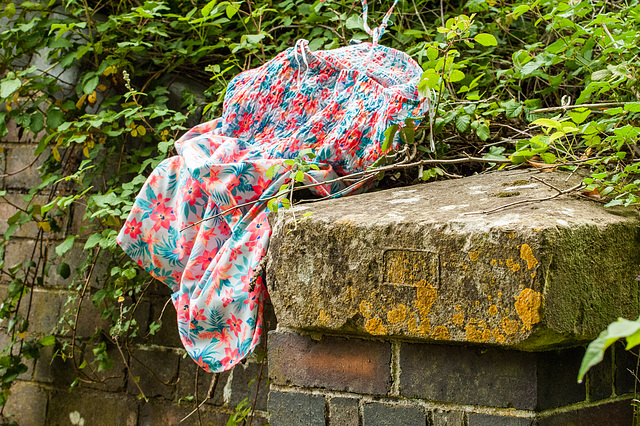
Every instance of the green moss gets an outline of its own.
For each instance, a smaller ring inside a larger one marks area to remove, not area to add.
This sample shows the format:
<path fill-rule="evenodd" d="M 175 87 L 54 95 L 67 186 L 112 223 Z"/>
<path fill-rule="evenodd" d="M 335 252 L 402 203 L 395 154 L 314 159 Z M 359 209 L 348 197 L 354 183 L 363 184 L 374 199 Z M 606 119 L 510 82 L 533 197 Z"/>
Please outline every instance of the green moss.
<path fill-rule="evenodd" d="M 516 196 L 520 195 L 520 192 L 516 191 L 511 191 L 509 192 L 501 192 L 494 195 L 495 197 L 504 198 Z"/>

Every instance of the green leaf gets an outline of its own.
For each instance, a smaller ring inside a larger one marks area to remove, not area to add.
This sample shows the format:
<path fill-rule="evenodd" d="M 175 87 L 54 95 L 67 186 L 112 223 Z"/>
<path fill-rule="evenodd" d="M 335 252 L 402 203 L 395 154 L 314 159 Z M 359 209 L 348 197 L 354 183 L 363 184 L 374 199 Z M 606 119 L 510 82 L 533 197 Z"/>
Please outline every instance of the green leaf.
<path fill-rule="evenodd" d="M 570 110 L 568 114 L 574 122 L 575 123 L 579 125 L 579 124 L 583 123 L 590 114 L 591 110 L 587 108 L 576 108 L 578 109 Z"/>
<path fill-rule="evenodd" d="M 460 115 L 456 116 L 455 121 L 455 125 L 457 130 L 461 132 L 465 132 L 468 130 L 471 123 L 471 116 L 464 114 L 465 115 Z"/>
<path fill-rule="evenodd" d="M 640 330 L 640 320 L 632 321 L 620 318 L 615 322 L 611 323 L 606 330 L 602 331 L 598 337 L 588 345 L 587 349 L 583 357 L 578 376 L 578 383 L 582 383 L 583 378 L 590 368 L 599 363 L 603 358 L 604 353 L 606 349 L 619 339 L 633 335 Z"/>
<path fill-rule="evenodd" d="M 63 279 L 67 279 L 71 274 L 71 270 L 69 265 L 65 262 L 63 262 L 58 265 L 57 270 L 58 275 L 62 277 Z"/>
<path fill-rule="evenodd" d="M 99 83 L 99 77 L 100 76 L 96 75 L 86 81 L 83 88 L 83 92 L 87 95 L 90 95 L 95 90 Z"/>
<path fill-rule="evenodd" d="M 0 98 L 7 98 L 11 95 L 23 85 L 20 79 L 11 79 L 9 80 L 5 80 L 0 83 Z"/>
<path fill-rule="evenodd" d="M 530 6 L 528 5 L 520 4 L 522 5 L 517 6 L 512 12 L 513 17 L 516 19 L 520 17 L 523 14 L 530 10 Z"/>
<path fill-rule="evenodd" d="M 4 12 L 5 16 L 10 19 L 14 16 L 16 12 L 16 8 L 14 3 L 10 3 L 5 7 Z"/>
<path fill-rule="evenodd" d="M 438 49 L 431 47 L 430 46 L 427 50 L 427 58 L 432 61 L 438 58 L 439 54 L 439 53 Z"/>
<path fill-rule="evenodd" d="M 475 36 L 474 39 L 476 42 L 486 47 L 489 46 L 497 46 L 497 41 L 495 37 L 493 35 L 484 33 L 480 33 Z"/>
<path fill-rule="evenodd" d="M 67 237 L 62 243 L 58 245 L 55 249 L 56 254 L 61 257 L 62 256 L 73 247 L 73 244 L 75 240 L 75 236 L 71 236 Z"/>
<path fill-rule="evenodd" d="M 85 250 L 91 248 L 92 248 L 99 244 L 103 239 L 102 235 L 98 234 L 92 234 L 87 240 L 84 247 Z"/>
<path fill-rule="evenodd" d="M 550 153 L 541 153 L 540 156 L 544 161 L 544 162 L 548 164 L 552 164 L 555 163 L 556 157 L 554 154 Z"/>
<path fill-rule="evenodd" d="M 451 82 L 455 82 L 460 81 L 464 79 L 465 75 L 462 71 L 455 69 L 456 70 L 452 70 L 449 75 L 449 81 Z"/>
<path fill-rule="evenodd" d="M 347 29 L 355 29 L 362 30 L 363 28 L 363 19 L 358 15 L 352 15 L 346 20 L 345 25 Z"/>
<path fill-rule="evenodd" d="M 50 346 L 55 344 L 56 340 L 55 336 L 53 335 L 49 335 L 44 337 L 38 341 L 38 344 L 42 346 Z"/>
<path fill-rule="evenodd" d="M 551 119 L 541 118 L 532 122 L 531 125 L 539 125 L 543 127 L 554 128 L 558 129 L 562 127 L 561 123 L 559 121 Z"/>
<path fill-rule="evenodd" d="M 488 127 L 484 124 L 479 124 L 476 130 L 476 132 L 477 136 L 483 141 L 485 141 L 489 139 L 490 135 L 490 131 Z"/>
<path fill-rule="evenodd" d="M 30 129 L 34 134 L 36 134 L 40 132 L 44 127 L 44 115 L 40 112 L 36 112 L 31 116 Z"/>
<path fill-rule="evenodd" d="M 630 112 L 640 112 L 640 103 L 629 103 L 624 105 L 624 110 Z"/>
<path fill-rule="evenodd" d="M 515 118 L 519 116 L 522 112 L 523 111 L 523 107 L 521 103 L 513 99 L 512 99 L 502 105 L 505 109 L 505 114 L 506 114 L 508 118 Z"/>
<path fill-rule="evenodd" d="M 396 125 L 390 125 L 385 132 L 385 140 L 382 146 L 382 152 L 386 152 L 392 146 L 393 140 L 400 126 Z"/>

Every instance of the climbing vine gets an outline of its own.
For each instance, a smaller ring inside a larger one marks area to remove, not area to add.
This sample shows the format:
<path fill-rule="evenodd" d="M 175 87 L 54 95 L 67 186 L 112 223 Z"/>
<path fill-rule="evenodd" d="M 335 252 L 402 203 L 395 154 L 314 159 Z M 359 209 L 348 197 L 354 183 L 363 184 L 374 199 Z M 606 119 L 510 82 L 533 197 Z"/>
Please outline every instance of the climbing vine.
<path fill-rule="evenodd" d="M 38 357 L 41 348 L 57 344 L 58 355 L 74 363 L 80 381 L 98 380 L 97 372 L 110 368 L 113 361 L 107 353 L 107 342 L 123 351 L 141 332 L 133 314 L 152 281 L 116 247 L 115 237 L 148 173 L 161 161 L 174 153 L 173 142 L 190 126 L 218 115 L 227 82 L 242 70 L 259 66 L 303 37 L 309 40 L 311 50 L 344 47 L 351 40 L 366 40 L 359 1 L 335 0 L 308 2 L 300 0 L 211 1 L 63 0 L 3 2 L 0 46 L 0 138 L 10 133 L 34 138 L 33 163 L 39 165 L 40 182 L 18 199 L 8 189 L 0 188 L 0 197 L 15 210 L 0 241 L 0 259 L 6 259 L 10 243 L 22 229 L 36 228 L 35 243 L 28 259 L 12 265 L 0 260 L 1 278 L 5 284 L 0 316 L 9 338 L 0 355 L 0 406 L 4 407 L 14 380 L 26 370 L 26 360 Z M 640 7 L 637 0 L 616 2 L 570 1 L 501 2 L 482 0 L 440 3 L 423 0 L 400 1 L 382 43 L 409 52 L 424 69 L 420 91 L 432 108 L 425 119 L 388 132 L 388 142 L 397 135 L 407 143 L 402 151 L 389 153 L 366 178 L 385 176 L 380 185 L 394 186 L 508 167 L 559 168 L 586 173 L 580 194 L 608 205 L 637 205 L 640 201 L 638 149 L 640 100 L 638 91 L 640 40 Z M 33 289 L 54 278 L 63 280 L 72 292 L 57 330 L 46 336 L 29 333 Z M 90 359 L 76 353 L 83 339 L 75 333 L 87 300 L 97 307 L 108 324 L 88 339 L 93 349 Z M 370 2 L 369 20 L 378 21 L 392 1 Z M 295 202 L 290 188 L 284 188 L 279 200 L 270 204 L 273 209 Z M 83 214 L 83 224 L 77 230 L 65 225 L 70 214 Z M 300 171 L 312 166 L 313 152 L 296 161 Z M 2 177 L 17 175 L 23 170 L 4 170 Z M 162 324 L 154 322 L 148 332 L 154 334 Z"/>

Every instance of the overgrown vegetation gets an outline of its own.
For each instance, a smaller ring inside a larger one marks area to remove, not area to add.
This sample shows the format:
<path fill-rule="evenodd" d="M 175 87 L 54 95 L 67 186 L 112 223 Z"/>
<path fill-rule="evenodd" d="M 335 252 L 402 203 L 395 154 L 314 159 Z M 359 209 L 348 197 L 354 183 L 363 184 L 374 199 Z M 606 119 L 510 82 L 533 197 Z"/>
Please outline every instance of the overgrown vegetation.
<path fill-rule="evenodd" d="M 309 39 L 311 49 L 332 49 L 347 44 L 350 39 L 365 40 L 359 1 L 258 0 L 243 2 L 215 1 L 145 1 L 85 0 L 4 2 L 0 46 L 0 136 L 7 135 L 9 125 L 17 124 L 19 133 L 38 135 L 39 143 L 34 145 L 34 158 L 45 159 L 40 169 L 41 181 L 18 205 L 0 242 L 0 255 L 19 228 L 36 223 L 38 240 L 30 260 L 13 266 L 0 261 L 1 274 L 10 282 L 0 309 L 0 316 L 11 340 L 0 355 L 1 403 L 3 407 L 14 379 L 26 369 L 25 360 L 37 356 L 41 347 L 55 343 L 54 335 L 33 337 L 28 333 L 31 290 L 57 273 L 78 295 L 70 299 L 58 333 L 72 332 L 73 340 L 62 347 L 60 356 L 72 358 L 79 307 L 84 298 L 90 298 L 112 325 L 95 333 L 95 371 L 110 367 L 106 342 L 123 346 L 140 332 L 132 315 L 151 280 L 116 248 L 115 238 L 145 177 L 156 164 L 173 153 L 172 143 L 190 125 L 217 115 L 227 82 L 240 71 L 258 66 L 302 38 Z M 582 194 L 610 205 L 637 205 L 640 201 L 638 149 L 640 100 L 639 90 L 640 8 L 638 1 L 567 1 L 503 2 L 479 0 L 440 3 L 422 0 L 400 1 L 382 43 L 409 52 L 425 70 L 420 89 L 433 108 L 417 129 L 411 122 L 399 132 L 409 147 L 388 160 L 415 164 L 425 159 L 484 158 L 484 162 L 467 161 L 453 165 L 421 163 L 412 168 L 388 171 L 383 185 L 393 186 L 499 168 L 525 166 L 588 170 Z M 75 269 L 63 262 L 53 271 L 47 248 L 55 244 L 55 256 L 64 256 L 75 245 L 83 245 L 87 258 Z M 84 227 L 74 234 L 61 235 L 61 224 L 72 209 L 85 209 Z M 186 79 L 207 88 L 202 94 L 184 91 L 178 101 L 168 89 L 174 81 Z M 370 2 L 370 25 L 375 26 L 392 1 Z M 112 253 L 106 276 L 96 276 L 92 265 L 107 252 Z M 83 380 L 93 379 L 84 363 L 77 368 Z M 88 292 L 90 280 L 97 280 L 101 289 L 92 295 Z M 0 195 L 9 204 L 5 189 Z"/>

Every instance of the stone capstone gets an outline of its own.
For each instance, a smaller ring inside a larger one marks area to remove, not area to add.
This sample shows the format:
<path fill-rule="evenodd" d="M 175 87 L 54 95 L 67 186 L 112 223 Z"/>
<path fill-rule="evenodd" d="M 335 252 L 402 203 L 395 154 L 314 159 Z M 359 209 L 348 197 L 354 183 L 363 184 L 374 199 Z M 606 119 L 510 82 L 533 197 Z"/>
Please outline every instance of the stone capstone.
<path fill-rule="evenodd" d="M 537 179 L 564 190 L 580 180 L 567 174 L 518 171 L 495 173 L 383 191 L 298 206 L 294 211 L 283 211 L 270 217 L 273 233 L 270 244 L 267 283 L 280 326 L 304 330 L 440 341 L 481 343 L 524 350 L 539 350 L 574 345 L 592 339 L 616 317 L 638 318 L 639 306 L 638 276 L 640 261 L 640 221 L 634 209 L 604 208 L 601 204 L 566 194 L 546 201 L 525 203 L 490 213 L 481 213 L 516 201 L 549 197 L 558 193 Z"/>

